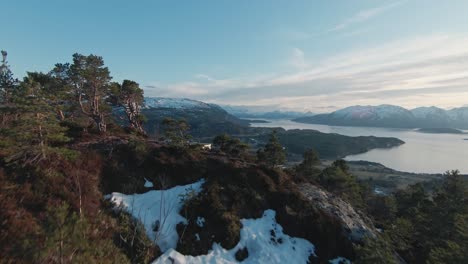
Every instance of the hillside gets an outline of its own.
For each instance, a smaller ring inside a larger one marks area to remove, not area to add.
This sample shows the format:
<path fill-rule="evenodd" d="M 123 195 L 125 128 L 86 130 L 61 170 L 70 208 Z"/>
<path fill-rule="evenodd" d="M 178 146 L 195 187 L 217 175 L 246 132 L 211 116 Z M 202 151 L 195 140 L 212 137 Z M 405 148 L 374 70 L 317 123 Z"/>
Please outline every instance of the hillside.
<path fill-rule="evenodd" d="M 301 195 L 290 175 L 281 171 L 267 168 L 253 163 L 240 162 L 227 156 L 208 152 L 192 153 L 165 147 L 150 147 L 144 156 L 137 160 L 131 159 L 136 150 L 125 144 L 114 147 L 112 163 L 107 166 L 104 172 L 104 192 L 111 195 L 106 197 L 116 205 L 123 203 L 122 209 L 133 213 L 135 217 L 141 219 L 150 238 L 159 235 L 150 227 L 158 217 L 161 183 L 165 180 L 164 194 L 169 204 L 174 203 L 173 197 L 177 199 L 178 194 L 191 187 L 195 192 L 184 204 L 174 205 L 176 210 L 168 216 L 168 224 L 164 228 L 165 232 L 158 243 L 162 251 L 166 252 L 157 263 L 171 256 L 183 257 L 178 254 L 197 256 L 201 259 L 213 248 L 216 252 L 223 249 L 231 249 L 227 256 L 215 254 L 214 259 L 228 258 L 230 264 L 236 262 L 238 252 L 246 248 L 248 258 L 252 261 L 268 252 L 274 252 L 297 243 L 297 251 L 278 253 L 278 258 L 302 254 L 302 260 L 315 258 L 322 263 L 340 256 L 353 258 L 353 242 L 347 238 L 347 230 L 339 221 L 337 217 L 324 211 Z M 248 228 L 247 222 L 254 224 L 248 232 L 259 232 L 262 239 L 254 244 L 254 240 L 243 235 L 243 228 Z M 282 241 L 271 245 L 271 251 L 267 247 L 271 239 Z M 299 244 L 304 239 L 308 239 L 306 245 L 314 245 L 301 248 Z M 148 188 L 143 187 L 146 181 L 152 182 L 155 186 Z M 139 208 L 152 208 L 146 213 L 142 214 Z M 268 223 L 268 227 L 262 227 L 261 221 Z M 129 190 L 127 186 L 133 186 L 133 190 Z M 133 195 L 134 190 L 141 194 Z M 189 223 L 184 226 L 178 222 Z M 318 228 L 327 225 L 326 229 Z M 342 214 L 350 214 L 344 210 Z M 274 231 L 270 230 L 273 223 Z M 175 234 L 175 239 L 169 238 Z M 326 238 L 337 237 L 330 240 Z M 135 204 L 131 205 L 134 198 Z"/>
<path fill-rule="evenodd" d="M 163 98 L 152 98 L 146 97 L 144 107 L 141 112 L 146 116 L 147 120 L 145 127 L 149 134 L 163 133 L 160 125 L 163 119 L 167 117 L 178 119 L 184 119 L 190 124 L 190 133 L 195 137 L 213 137 L 217 135 L 225 133 L 232 134 L 239 134 L 248 133 L 250 130 L 248 121 L 242 120 L 228 113 L 219 106 L 189 99 Z"/>
<path fill-rule="evenodd" d="M 450 110 L 446 110 L 435 107 L 422 107 L 409 110 L 398 106 L 388 105 L 380 105 L 378 106 L 352 106 L 327 114 L 320 114 L 313 116 L 296 118 L 294 121 L 305 123 L 347 126 L 361 126 L 378 127 L 401 128 L 451 128 L 468 129 L 468 107 L 455 108 Z"/>

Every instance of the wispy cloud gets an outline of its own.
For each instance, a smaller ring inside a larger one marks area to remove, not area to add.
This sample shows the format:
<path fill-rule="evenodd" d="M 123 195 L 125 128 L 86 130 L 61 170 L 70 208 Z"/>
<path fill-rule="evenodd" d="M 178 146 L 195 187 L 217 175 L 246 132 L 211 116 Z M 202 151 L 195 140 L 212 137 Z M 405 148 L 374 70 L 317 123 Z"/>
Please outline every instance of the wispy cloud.
<path fill-rule="evenodd" d="M 194 80 L 162 86 L 157 95 L 173 97 L 189 97 L 214 103 L 240 105 L 251 105 L 275 108 L 320 112 L 332 110 L 328 106 L 343 107 L 358 104 L 374 104 L 391 103 L 411 108 L 424 105 L 435 105 L 448 108 L 464 105 L 468 100 L 468 50 L 468 37 L 457 35 L 433 35 L 401 40 L 364 50 L 355 50 L 311 62 L 307 60 L 306 54 L 300 49 L 293 49 L 289 64 L 291 68 L 288 73 L 272 73 L 241 78 L 220 79 L 204 74 L 195 76 Z M 147 90 L 147 94 L 151 95 L 155 90 Z"/>
<path fill-rule="evenodd" d="M 361 23 L 366 21 L 379 15 L 393 8 L 402 4 L 404 2 L 400 1 L 396 2 L 382 6 L 368 9 L 360 11 L 342 22 L 338 24 L 329 30 L 329 32 L 338 31 L 343 30 L 355 24 Z"/>
<path fill-rule="evenodd" d="M 307 65 L 304 53 L 304 51 L 298 48 L 293 48 L 291 54 L 290 61 L 289 59 L 289 64 L 295 68 L 300 70 L 305 68 L 309 65 Z"/>

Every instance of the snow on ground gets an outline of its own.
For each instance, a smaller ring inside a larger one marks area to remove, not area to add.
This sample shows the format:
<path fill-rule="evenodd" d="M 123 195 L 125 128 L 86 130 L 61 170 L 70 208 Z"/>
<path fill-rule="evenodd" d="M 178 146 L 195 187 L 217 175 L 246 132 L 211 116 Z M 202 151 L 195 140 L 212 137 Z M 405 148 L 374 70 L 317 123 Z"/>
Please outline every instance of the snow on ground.
<path fill-rule="evenodd" d="M 214 242 L 212 250 L 205 255 L 197 256 L 185 256 L 174 250 L 170 249 L 152 264 L 164 264 L 168 263 L 181 264 L 191 263 L 195 264 L 210 263 L 224 264 L 231 263 L 238 263 L 235 258 L 235 252 L 246 247 L 248 250 L 248 258 L 241 263 L 306 263 L 310 255 L 315 255 L 314 250 L 314 245 L 304 239 L 291 237 L 283 233 L 282 227 L 276 223 L 274 210 L 266 210 L 261 218 L 255 219 L 241 219 L 242 227 L 240 235 L 240 241 L 233 249 L 227 250 L 223 248 L 218 244 Z"/>
<path fill-rule="evenodd" d="M 148 181 L 145 177 L 145 182 L 144 187 L 148 188 L 152 188 L 153 187 L 153 183 L 150 181 Z"/>
<path fill-rule="evenodd" d="M 176 229 L 177 223 L 187 223 L 187 220 L 182 216 L 179 213 L 183 205 L 183 196 L 191 192 L 200 193 L 202 185 L 204 181 L 202 180 L 195 183 L 182 186 L 178 186 L 165 190 L 154 190 L 141 194 L 137 194 L 127 195 L 119 193 L 112 193 L 104 198 L 109 199 L 116 205 L 120 207 L 142 222 L 149 237 L 152 240 L 158 245 L 163 252 L 176 247 L 179 238 Z"/>
<path fill-rule="evenodd" d="M 199 227 L 203 227 L 205 222 L 205 218 L 199 216 L 199 218 L 198 216 L 196 222 Z"/>
<path fill-rule="evenodd" d="M 186 219 L 178 213 L 183 205 L 184 196 L 195 193 L 199 193 L 204 180 L 195 183 L 182 186 L 178 186 L 165 190 L 154 190 L 141 194 L 126 195 L 119 193 L 114 193 L 105 196 L 117 207 L 123 209 L 142 222 L 148 235 L 160 248 L 164 254 L 152 263 L 155 264 L 186 264 L 191 263 L 196 264 L 209 263 L 224 264 L 239 263 L 235 257 L 236 251 L 248 248 L 248 257 L 241 263 L 306 263 L 311 255 L 315 256 L 314 245 L 305 239 L 292 237 L 283 233 L 283 229 L 276 221 L 275 217 L 276 213 L 272 210 L 266 210 L 261 218 L 255 219 L 241 219 L 242 227 L 240 234 L 240 241 L 235 247 L 229 250 L 223 249 L 220 244 L 214 243 L 212 249 L 206 255 L 196 256 L 185 256 L 175 250 L 179 238 L 176 229 L 178 223 L 187 223 Z M 329 261 L 333 264 L 351 263 L 343 258 L 337 258 Z M 205 218 L 198 217 L 196 223 L 200 226 L 204 226 Z M 145 187 L 152 186 L 151 182 L 145 179 Z M 197 240 L 201 239 L 197 233 Z"/>
<path fill-rule="evenodd" d="M 339 257 L 332 260 L 329 260 L 329 263 L 332 264 L 351 264 L 351 260 L 350 262 L 348 259 L 341 257 Z"/>

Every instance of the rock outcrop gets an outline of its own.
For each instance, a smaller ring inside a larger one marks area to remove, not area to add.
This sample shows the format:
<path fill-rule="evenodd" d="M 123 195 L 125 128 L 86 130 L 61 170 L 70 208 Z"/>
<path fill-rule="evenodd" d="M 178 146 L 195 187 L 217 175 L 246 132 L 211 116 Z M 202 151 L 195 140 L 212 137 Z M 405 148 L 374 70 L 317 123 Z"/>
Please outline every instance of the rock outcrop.
<path fill-rule="evenodd" d="M 311 201 L 327 215 L 338 220 L 343 227 L 343 230 L 349 239 L 355 242 L 362 242 L 365 236 L 376 237 L 376 230 L 368 224 L 366 222 L 355 210 L 351 205 L 340 198 L 314 185 L 306 183 L 298 186 L 299 191 L 309 200 Z"/>

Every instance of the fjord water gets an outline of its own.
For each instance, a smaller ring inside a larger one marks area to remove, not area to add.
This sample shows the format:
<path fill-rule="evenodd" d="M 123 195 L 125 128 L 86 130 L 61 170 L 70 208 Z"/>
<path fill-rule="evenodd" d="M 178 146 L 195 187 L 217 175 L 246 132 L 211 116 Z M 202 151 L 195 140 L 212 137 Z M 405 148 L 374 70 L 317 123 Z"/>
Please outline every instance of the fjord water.
<path fill-rule="evenodd" d="M 287 120 L 268 120 L 270 123 L 265 123 L 253 124 L 253 126 L 266 127 L 281 127 L 285 129 L 311 129 L 326 133 L 333 133 L 350 136 L 363 136 L 396 137 L 406 142 L 403 145 L 388 149 L 375 149 L 362 154 L 347 156 L 345 159 L 350 161 L 363 160 L 380 163 L 390 168 L 401 171 L 420 173 L 442 173 L 448 170 L 457 169 L 462 173 L 468 174 L 468 140 L 463 140 L 468 138 L 468 134 L 431 134 L 418 132 L 412 129 L 377 128 L 373 127 L 349 127 L 308 124 L 299 123 Z"/>

